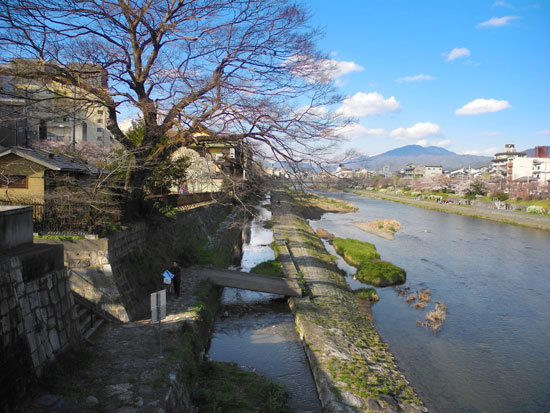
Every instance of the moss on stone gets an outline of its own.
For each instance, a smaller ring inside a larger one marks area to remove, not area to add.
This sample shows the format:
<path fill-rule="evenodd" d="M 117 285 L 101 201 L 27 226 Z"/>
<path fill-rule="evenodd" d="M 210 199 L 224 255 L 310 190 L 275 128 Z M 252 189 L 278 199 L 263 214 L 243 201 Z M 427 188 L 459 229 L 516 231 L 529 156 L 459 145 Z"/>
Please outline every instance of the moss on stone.
<path fill-rule="evenodd" d="M 284 275 L 281 263 L 277 260 L 270 260 L 261 263 L 257 265 L 250 270 L 250 273 L 269 275 L 279 277 L 283 277 Z"/>
<path fill-rule="evenodd" d="M 347 238 L 334 238 L 333 243 L 336 250 L 344 259 L 349 264 L 358 268 L 357 277 L 361 282 L 381 287 L 392 285 L 403 284 L 406 280 L 406 273 L 403 269 L 388 262 L 379 260 L 380 256 L 374 245 L 370 243 Z"/>

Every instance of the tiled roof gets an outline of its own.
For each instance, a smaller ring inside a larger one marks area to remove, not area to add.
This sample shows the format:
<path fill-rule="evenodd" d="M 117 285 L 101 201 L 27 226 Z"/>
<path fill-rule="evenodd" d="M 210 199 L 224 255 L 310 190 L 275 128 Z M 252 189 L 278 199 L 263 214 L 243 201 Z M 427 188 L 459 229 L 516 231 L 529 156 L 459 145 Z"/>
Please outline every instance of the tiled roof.
<path fill-rule="evenodd" d="M 54 153 L 40 149 L 34 149 L 22 147 L 11 147 L 0 152 L 0 158 L 10 154 L 14 154 L 43 166 L 51 170 L 69 172 L 78 172 L 90 174 L 96 174 L 100 172 L 99 168 L 93 165 L 86 163 L 64 154 Z"/>

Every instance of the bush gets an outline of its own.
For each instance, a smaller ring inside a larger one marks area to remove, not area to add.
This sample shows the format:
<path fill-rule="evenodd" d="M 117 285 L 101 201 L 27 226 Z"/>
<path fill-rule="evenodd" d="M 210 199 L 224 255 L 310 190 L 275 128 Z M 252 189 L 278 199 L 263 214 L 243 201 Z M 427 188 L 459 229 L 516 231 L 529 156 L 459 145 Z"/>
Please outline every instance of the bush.
<path fill-rule="evenodd" d="M 502 202 L 508 200 L 509 198 L 509 194 L 502 192 L 497 192 L 492 195 L 492 196 Z"/>

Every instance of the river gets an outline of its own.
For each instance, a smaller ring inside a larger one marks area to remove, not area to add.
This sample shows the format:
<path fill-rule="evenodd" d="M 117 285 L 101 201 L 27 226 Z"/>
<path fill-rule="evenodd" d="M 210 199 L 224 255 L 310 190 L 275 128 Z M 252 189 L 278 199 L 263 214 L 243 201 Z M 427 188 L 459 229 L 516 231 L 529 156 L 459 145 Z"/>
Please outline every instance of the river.
<path fill-rule="evenodd" d="M 381 301 L 372 307 L 378 332 L 391 349 L 407 378 L 432 412 L 550 412 L 550 232 L 519 227 L 490 221 L 423 209 L 401 204 L 344 193 L 328 193 L 323 194 L 350 202 L 359 208 L 359 212 L 346 214 L 325 214 L 320 221 L 311 221 L 313 228 L 323 228 L 339 237 L 351 238 L 374 243 L 382 258 L 404 268 L 407 273 L 407 285 L 413 291 L 428 288 L 432 291 L 432 303 L 422 311 L 409 306 L 395 288 L 377 288 Z M 404 227 L 392 242 L 355 228 L 353 221 L 369 221 L 382 218 L 397 219 Z M 443 301 L 447 308 L 446 322 L 437 334 L 417 324 L 436 301 Z M 365 286 L 348 276 L 352 288 Z"/>
<path fill-rule="evenodd" d="M 215 324 L 208 356 L 213 361 L 235 362 L 241 367 L 264 375 L 279 383 L 286 385 L 290 395 L 289 406 L 297 412 L 320 412 L 321 410 L 316 388 L 302 344 L 295 330 L 294 319 L 284 298 L 280 296 L 230 288 L 225 288 L 222 297 L 222 308 Z M 269 245 L 273 240 L 272 231 L 263 227 L 264 223 L 271 218 L 271 212 L 260 205 L 257 209 L 257 216 L 250 224 L 250 235 L 246 237 L 240 267 L 234 268 L 247 272 L 257 264 L 274 258 L 274 254 Z"/>

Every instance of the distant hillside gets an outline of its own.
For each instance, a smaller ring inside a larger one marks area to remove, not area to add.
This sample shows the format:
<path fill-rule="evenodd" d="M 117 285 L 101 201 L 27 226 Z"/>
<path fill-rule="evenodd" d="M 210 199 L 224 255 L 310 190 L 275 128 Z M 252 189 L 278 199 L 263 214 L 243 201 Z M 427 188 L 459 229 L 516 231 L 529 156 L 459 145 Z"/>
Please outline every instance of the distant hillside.
<path fill-rule="evenodd" d="M 362 156 L 346 162 L 346 166 L 355 169 L 359 167 L 363 167 L 372 170 L 376 170 L 381 169 L 384 165 L 388 165 L 391 171 L 397 171 L 406 167 L 407 164 L 413 163 L 417 165 L 442 165 L 444 169 L 453 170 L 470 166 L 475 168 L 485 166 L 490 166 L 492 157 L 471 155 L 459 155 L 440 147 L 424 147 L 417 145 L 408 145 L 371 157 Z"/>

